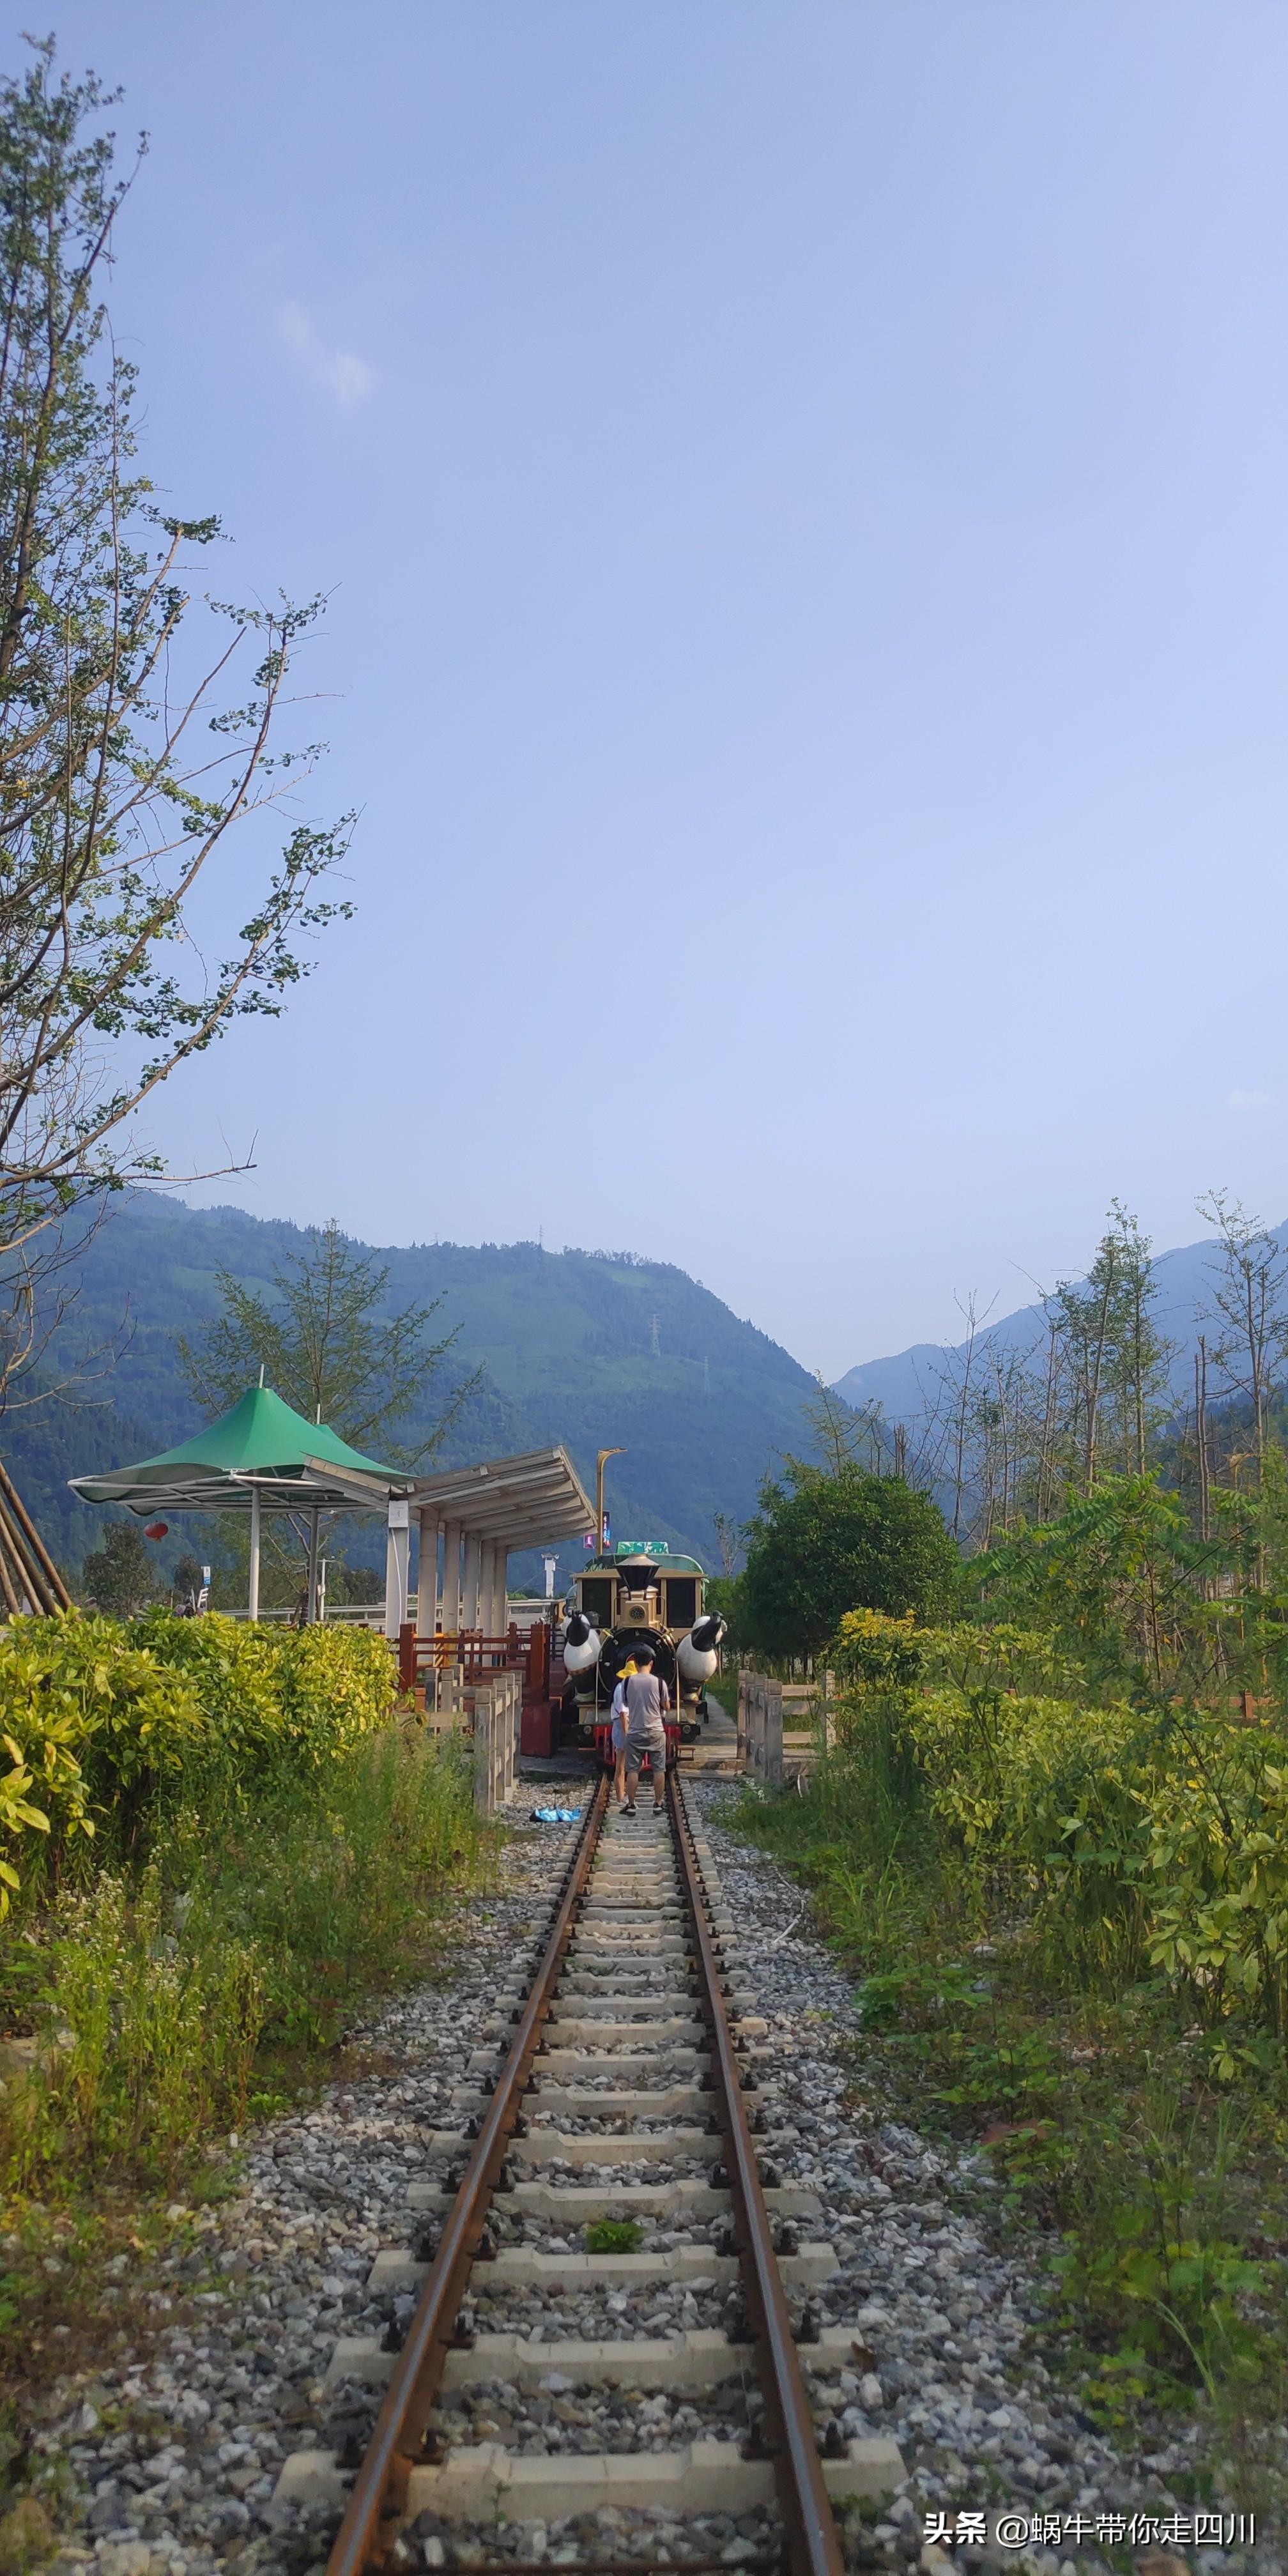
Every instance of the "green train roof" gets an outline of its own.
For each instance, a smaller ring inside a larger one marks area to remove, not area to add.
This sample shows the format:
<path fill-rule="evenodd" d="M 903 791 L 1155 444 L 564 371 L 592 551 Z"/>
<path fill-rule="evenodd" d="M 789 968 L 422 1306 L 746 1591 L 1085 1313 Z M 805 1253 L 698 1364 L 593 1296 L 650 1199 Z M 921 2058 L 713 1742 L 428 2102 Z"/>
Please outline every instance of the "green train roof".
<path fill-rule="evenodd" d="M 688 1555 L 658 1551 L 659 1542 L 646 1547 L 638 1544 L 620 1545 L 614 1550 L 587 1558 L 580 1570 L 583 1574 L 593 1572 L 620 1572 L 622 1561 L 634 1559 L 646 1554 L 653 1559 L 656 1571 L 663 1576 L 670 1573 L 704 1576 L 705 1570 L 698 1560 Z"/>

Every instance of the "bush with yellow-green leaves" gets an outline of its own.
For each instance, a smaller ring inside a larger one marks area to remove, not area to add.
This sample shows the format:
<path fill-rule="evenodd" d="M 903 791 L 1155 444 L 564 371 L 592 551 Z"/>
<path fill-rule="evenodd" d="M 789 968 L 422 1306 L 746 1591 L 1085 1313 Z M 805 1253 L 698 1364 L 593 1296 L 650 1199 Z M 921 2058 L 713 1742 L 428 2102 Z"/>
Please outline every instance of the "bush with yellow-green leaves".
<path fill-rule="evenodd" d="M 120 1853 L 138 1853 L 163 1803 L 216 1791 L 224 1805 L 255 1795 L 274 1782 L 326 1765 L 390 1719 L 396 1680 L 387 1644 L 368 1632 L 318 1628 L 298 1632 L 244 1624 L 217 1615 L 190 1621 L 159 1611 L 130 1624 L 76 1613 L 14 1620 L 0 1628 L 0 1737 L 9 1767 L 0 1770 L 0 1912 L 6 1911 L 37 1859 L 56 1870 L 96 1835 Z"/>
<path fill-rule="evenodd" d="M 1151 1961 L 1175 1982 L 1195 1989 L 1207 2018 L 1232 2023 L 1244 2014 L 1270 2026 L 1281 2045 L 1288 2041 L 1288 1741 L 1260 1730 L 1225 1729 L 1221 1740 L 1182 1747 L 1182 1759 L 1155 1788 L 1149 1811 L 1150 1924 L 1147 1945 Z M 1221 2071 L 1234 2072 L 1232 2056 Z"/>
<path fill-rule="evenodd" d="M 897 1835 L 919 1831 L 985 1878 L 990 1890 L 1060 1946 L 1071 1967 L 1128 1977 L 1149 1964 L 1188 1991 L 1197 2014 L 1210 2025 L 1248 2019 L 1288 2041 L 1288 1735 L 1277 1722 L 1249 1728 L 1211 1710 L 1097 1699 L 1048 1635 L 1011 1626 L 923 1629 L 864 1609 L 846 1617 L 831 1656 L 841 1686 L 837 1719 L 838 1759 L 866 1777 Z"/>

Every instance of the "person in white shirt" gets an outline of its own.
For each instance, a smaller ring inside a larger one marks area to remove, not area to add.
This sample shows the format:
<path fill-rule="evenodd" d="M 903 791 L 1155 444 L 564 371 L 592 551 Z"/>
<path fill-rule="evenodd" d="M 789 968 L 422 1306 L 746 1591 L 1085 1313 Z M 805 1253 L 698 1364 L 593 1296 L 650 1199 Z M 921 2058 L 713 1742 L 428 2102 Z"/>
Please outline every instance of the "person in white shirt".
<path fill-rule="evenodd" d="M 614 1758 L 614 1786 L 616 1802 L 621 1807 L 625 1797 L 626 1757 L 626 1689 L 628 1680 L 636 1674 L 637 1666 L 633 1657 L 624 1665 L 613 1695 L 611 1707 L 611 1741 Z"/>

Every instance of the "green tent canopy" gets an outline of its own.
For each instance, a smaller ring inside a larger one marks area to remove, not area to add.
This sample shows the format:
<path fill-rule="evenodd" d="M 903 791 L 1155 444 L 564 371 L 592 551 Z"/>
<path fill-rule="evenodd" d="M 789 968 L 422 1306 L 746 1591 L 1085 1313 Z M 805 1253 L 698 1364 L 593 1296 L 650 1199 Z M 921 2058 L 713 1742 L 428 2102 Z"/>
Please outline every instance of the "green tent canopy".
<path fill-rule="evenodd" d="M 385 1509 L 391 1492 L 408 1493 L 415 1480 L 356 1451 L 325 1424 L 310 1424 L 269 1388 L 251 1388 L 231 1410 L 190 1440 L 152 1458 L 105 1474 L 70 1479 L 71 1489 L 86 1503 L 125 1505 L 143 1518 L 159 1511 L 249 1509 L 255 1495 L 264 1509 Z"/>
<path fill-rule="evenodd" d="M 249 1616 L 258 1617 L 261 1510 L 307 1511 L 311 1522 L 306 1616 L 317 1616 L 319 1516 L 325 1510 L 366 1510 L 386 1513 L 392 1496 L 410 1494 L 416 1480 L 358 1453 L 325 1424 L 310 1424 L 272 1391 L 261 1386 L 249 1390 L 230 1411 L 193 1438 L 157 1456 L 110 1473 L 70 1479 L 71 1489 L 86 1503 L 123 1505 L 143 1519 L 162 1512 L 244 1510 L 251 1516 Z"/>

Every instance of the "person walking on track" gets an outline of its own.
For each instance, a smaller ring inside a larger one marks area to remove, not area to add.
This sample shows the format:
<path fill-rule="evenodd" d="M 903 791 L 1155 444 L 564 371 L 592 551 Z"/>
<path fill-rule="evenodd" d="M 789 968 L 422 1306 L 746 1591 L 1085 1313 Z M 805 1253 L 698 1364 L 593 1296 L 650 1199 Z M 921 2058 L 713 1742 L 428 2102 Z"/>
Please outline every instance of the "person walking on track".
<path fill-rule="evenodd" d="M 645 1644 L 635 1649 L 636 1672 L 625 1687 L 627 1800 L 623 1813 L 636 1814 L 636 1796 L 643 1755 L 648 1754 L 654 1795 L 653 1810 L 655 1815 L 662 1813 L 665 1792 L 666 1740 L 664 1717 L 670 1703 L 667 1688 L 653 1672 L 653 1650 Z"/>
<path fill-rule="evenodd" d="M 626 1754 L 626 1720 L 625 1697 L 627 1684 L 638 1668 L 634 1658 L 630 1658 L 624 1665 L 613 1694 L 611 1706 L 611 1744 L 614 1757 L 614 1792 L 617 1805 L 621 1807 L 625 1802 Z"/>

